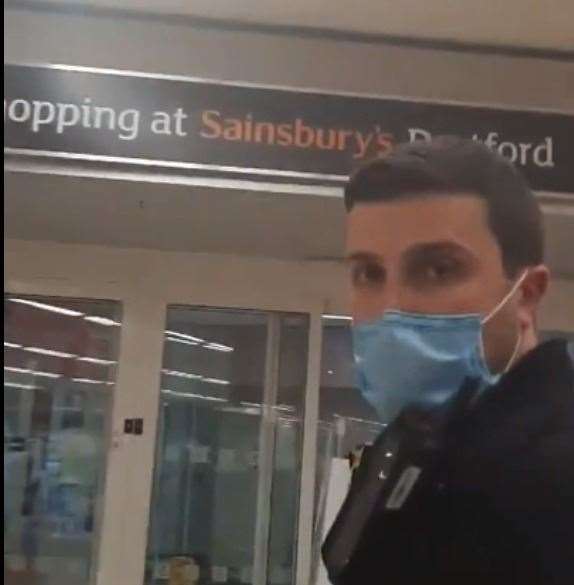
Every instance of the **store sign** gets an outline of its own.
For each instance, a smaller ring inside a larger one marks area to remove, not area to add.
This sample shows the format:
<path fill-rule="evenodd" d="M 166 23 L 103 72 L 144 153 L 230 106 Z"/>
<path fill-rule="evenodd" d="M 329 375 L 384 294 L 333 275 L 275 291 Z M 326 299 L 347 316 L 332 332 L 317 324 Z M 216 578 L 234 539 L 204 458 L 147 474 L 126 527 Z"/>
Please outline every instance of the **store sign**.
<path fill-rule="evenodd" d="M 360 161 L 389 153 L 396 144 L 404 141 L 425 140 L 437 135 L 450 134 L 473 138 L 485 143 L 513 161 L 524 172 L 533 188 L 547 191 L 574 192 L 574 117 L 564 114 L 497 109 L 296 91 L 74 68 L 5 65 L 5 147 L 14 150 L 139 164 L 144 163 L 196 172 L 257 176 L 300 183 L 340 183 Z"/>

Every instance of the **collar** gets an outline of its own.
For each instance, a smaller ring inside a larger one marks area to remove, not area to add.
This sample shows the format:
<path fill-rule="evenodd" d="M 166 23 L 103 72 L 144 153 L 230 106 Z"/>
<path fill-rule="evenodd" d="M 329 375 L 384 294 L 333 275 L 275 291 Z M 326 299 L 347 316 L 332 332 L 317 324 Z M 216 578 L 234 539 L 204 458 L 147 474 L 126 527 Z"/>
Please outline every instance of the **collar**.
<path fill-rule="evenodd" d="M 544 436 L 563 432 L 567 429 L 574 430 L 574 364 L 569 352 L 568 343 L 564 340 L 557 339 L 540 344 L 526 355 L 495 385 L 485 390 L 475 407 L 461 423 L 459 428 L 467 444 L 481 450 L 502 452 L 516 448 Z"/>
<path fill-rule="evenodd" d="M 492 408 L 515 407 L 523 406 L 529 408 L 545 407 L 552 406 L 557 407 L 561 404 L 571 402 L 574 397 L 574 366 L 566 340 L 554 339 L 538 345 L 526 355 L 488 391 L 485 404 Z"/>

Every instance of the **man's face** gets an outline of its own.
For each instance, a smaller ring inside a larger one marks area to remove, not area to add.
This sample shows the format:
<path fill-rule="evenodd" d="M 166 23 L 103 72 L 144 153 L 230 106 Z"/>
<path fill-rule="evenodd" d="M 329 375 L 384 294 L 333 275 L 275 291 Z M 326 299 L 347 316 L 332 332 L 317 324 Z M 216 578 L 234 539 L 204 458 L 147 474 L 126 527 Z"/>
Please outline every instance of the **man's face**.
<path fill-rule="evenodd" d="M 357 204 L 348 215 L 347 257 L 350 265 L 352 290 L 352 312 L 355 324 L 378 319 L 386 310 L 395 309 L 414 313 L 437 314 L 490 313 L 511 289 L 512 285 L 504 272 L 500 248 L 488 226 L 486 204 L 475 195 L 443 196 L 439 195 L 404 199 L 392 202 Z M 487 361 L 493 372 L 502 370 L 510 359 L 517 343 L 519 330 L 528 326 L 526 312 L 520 313 L 520 291 L 517 292 L 484 328 Z"/>

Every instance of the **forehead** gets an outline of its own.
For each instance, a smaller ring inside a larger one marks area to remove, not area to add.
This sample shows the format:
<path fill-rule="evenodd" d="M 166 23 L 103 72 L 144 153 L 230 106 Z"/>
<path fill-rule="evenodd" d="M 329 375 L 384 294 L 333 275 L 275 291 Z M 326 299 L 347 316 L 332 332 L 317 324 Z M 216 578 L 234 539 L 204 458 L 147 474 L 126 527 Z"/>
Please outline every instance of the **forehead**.
<path fill-rule="evenodd" d="M 348 215 L 347 224 L 347 253 L 370 252 L 385 256 L 390 256 L 400 253 L 413 245 L 438 241 L 451 241 L 479 254 L 497 252 L 498 248 L 495 240 L 488 226 L 486 204 L 477 196 L 461 194 L 459 195 L 437 195 L 408 198 L 395 201 L 357 204 Z"/>

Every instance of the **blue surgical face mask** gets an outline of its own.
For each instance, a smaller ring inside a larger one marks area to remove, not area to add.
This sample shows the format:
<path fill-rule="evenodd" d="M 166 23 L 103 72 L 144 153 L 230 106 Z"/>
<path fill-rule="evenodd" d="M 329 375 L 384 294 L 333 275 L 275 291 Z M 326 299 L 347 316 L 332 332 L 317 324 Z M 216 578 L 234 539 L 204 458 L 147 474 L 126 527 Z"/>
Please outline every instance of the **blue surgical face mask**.
<path fill-rule="evenodd" d="M 485 360 L 482 331 L 483 325 L 497 313 L 513 295 L 525 278 L 525 272 L 500 303 L 486 317 L 479 314 L 447 315 L 433 315 L 410 313 L 394 310 L 386 311 L 379 320 L 353 326 L 353 347 L 359 388 L 365 399 L 375 408 L 382 422 L 389 423 L 408 405 L 417 404 L 430 407 L 443 404 L 456 393 L 467 378 L 472 378 L 483 388 L 496 383 L 501 375 L 491 372 Z M 504 371 L 508 370 L 514 362 L 519 350 L 521 340 L 519 333 L 514 351 Z"/>

